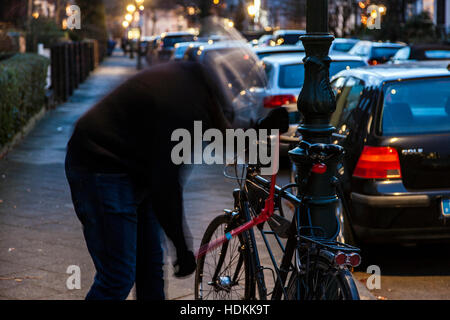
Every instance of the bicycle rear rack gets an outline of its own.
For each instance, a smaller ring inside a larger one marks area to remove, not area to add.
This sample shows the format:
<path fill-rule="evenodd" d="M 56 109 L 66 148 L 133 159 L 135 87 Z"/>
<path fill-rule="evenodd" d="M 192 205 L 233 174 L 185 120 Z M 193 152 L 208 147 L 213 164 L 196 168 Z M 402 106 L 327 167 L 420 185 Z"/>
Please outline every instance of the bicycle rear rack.
<path fill-rule="evenodd" d="M 321 247 L 329 249 L 331 251 L 335 252 L 339 251 L 347 253 L 353 252 L 358 253 L 356 252 L 360 252 L 360 249 L 351 245 L 328 239 L 319 237 L 301 236 L 300 235 L 300 239 L 313 243 Z"/>
<path fill-rule="evenodd" d="M 360 249 L 356 247 L 335 240 L 331 240 L 328 238 L 317 236 L 313 236 L 299 235 L 300 239 L 313 243 L 321 247 L 327 248 L 331 251 L 335 252 L 339 251 L 347 253 L 354 252 L 360 252 Z M 311 233 L 314 233 L 314 231 L 318 231 L 325 235 L 325 233 L 322 227 L 305 226 L 300 227 L 300 232 L 303 230 L 310 230 Z"/>

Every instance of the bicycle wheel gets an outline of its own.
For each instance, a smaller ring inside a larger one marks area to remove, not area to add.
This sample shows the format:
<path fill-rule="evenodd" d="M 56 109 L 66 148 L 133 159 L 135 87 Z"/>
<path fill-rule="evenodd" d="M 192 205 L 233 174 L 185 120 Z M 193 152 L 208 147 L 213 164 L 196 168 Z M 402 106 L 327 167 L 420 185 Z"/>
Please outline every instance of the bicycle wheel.
<path fill-rule="evenodd" d="M 304 270 L 309 270 L 301 273 L 293 272 L 288 283 L 287 296 L 288 300 L 359 300 L 359 295 L 350 271 L 346 268 L 336 268 L 330 258 L 322 254 L 310 254 L 308 259 L 305 257 L 301 258 Z"/>
<path fill-rule="evenodd" d="M 249 299 L 251 285 L 249 268 L 248 253 L 243 237 L 240 235 L 224 243 L 220 246 L 208 252 L 198 260 L 195 278 L 195 299 L 208 300 L 206 299 L 219 300 L 236 300 Z M 201 243 L 202 246 L 222 236 L 234 227 L 230 225 L 230 217 L 226 215 L 222 215 L 215 218 L 209 225 L 206 230 Z"/>

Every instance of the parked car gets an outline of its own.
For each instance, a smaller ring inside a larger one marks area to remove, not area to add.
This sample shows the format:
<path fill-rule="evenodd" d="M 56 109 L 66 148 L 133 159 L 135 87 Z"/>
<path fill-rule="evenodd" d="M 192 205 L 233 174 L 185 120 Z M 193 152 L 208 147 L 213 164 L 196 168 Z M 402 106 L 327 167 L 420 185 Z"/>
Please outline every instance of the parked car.
<path fill-rule="evenodd" d="M 406 46 L 404 44 L 390 43 L 375 42 L 365 41 L 360 41 L 347 53 L 354 55 L 362 57 L 368 64 L 373 65 L 382 64 L 387 62 L 390 58 L 396 54 L 398 50 Z"/>
<path fill-rule="evenodd" d="M 450 72 L 447 63 L 412 63 L 407 65 L 386 65 L 374 67 L 345 70 L 332 77 L 331 85 L 337 100 L 336 110 L 331 118 L 331 124 L 337 128 L 333 136 L 336 143 L 342 145 L 346 152 L 341 166 L 338 171 L 345 193 L 345 200 L 348 205 L 340 212 L 344 222 L 344 237 L 347 242 L 371 243 L 392 242 L 417 242 L 435 240 L 450 239 Z"/>
<path fill-rule="evenodd" d="M 274 32 L 272 37 L 272 41 L 270 41 L 270 45 L 274 46 L 277 45 L 296 45 L 299 40 L 300 36 L 306 34 L 306 30 L 278 30 Z"/>
<path fill-rule="evenodd" d="M 358 39 L 342 38 L 335 38 L 332 43 L 330 49 L 330 54 L 337 54 L 348 53 L 359 41 Z"/>
<path fill-rule="evenodd" d="M 221 96 L 227 100 L 227 104 L 233 105 L 234 118 L 233 122 L 238 128 L 241 123 L 246 123 L 249 118 L 258 119 L 264 115 L 261 107 L 267 83 L 265 73 L 261 62 L 257 56 L 253 53 L 252 48 L 247 42 L 239 41 L 223 41 L 215 44 L 195 47 L 189 47 L 186 51 L 184 59 L 190 61 L 195 61 L 210 66 L 214 77 L 217 81 L 218 90 L 223 90 Z"/>
<path fill-rule="evenodd" d="M 262 107 L 267 113 L 270 109 L 285 106 L 290 114 L 290 122 L 289 131 L 283 135 L 281 147 L 282 147 L 281 154 L 286 155 L 291 143 L 298 142 L 297 129 L 300 118 L 297 109 L 297 98 L 302 88 L 304 77 L 304 66 L 303 61 L 304 55 L 276 55 L 263 58 L 263 62 L 267 77 L 267 85 Z M 335 74 L 342 70 L 356 68 L 367 65 L 360 57 L 348 55 L 331 55 L 330 76 Z"/>
<path fill-rule="evenodd" d="M 149 52 L 151 56 L 147 59 L 152 63 L 156 63 L 168 61 L 172 56 L 175 50 L 175 44 L 182 42 L 189 42 L 194 41 L 195 35 L 191 33 L 187 32 L 168 32 L 161 34 L 160 39 L 157 39 L 154 50 Z"/>
<path fill-rule="evenodd" d="M 403 48 L 398 51 L 391 59 L 390 63 L 398 64 L 408 62 L 414 61 L 431 60 L 450 60 L 450 45 L 434 44 L 419 44 L 417 45 L 411 45 Z"/>
<path fill-rule="evenodd" d="M 206 46 L 216 44 L 223 41 L 228 41 L 226 37 L 222 35 L 211 35 L 207 37 L 194 37 L 195 41 L 189 42 L 184 42 L 176 43 L 174 46 L 174 54 L 172 55 L 172 59 L 175 60 L 180 60 L 184 59 L 185 54 L 188 49 L 191 48 L 197 48 L 201 46 Z"/>
<path fill-rule="evenodd" d="M 253 46 L 262 47 L 269 46 L 270 44 L 271 39 L 272 41 L 273 35 L 271 34 L 266 34 L 264 35 L 263 35 L 258 39 L 257 40 L 255 39 L 251 41 L 251 45 Z"/>
<path fill-rule="evenodd" d="M 174 53 L 172 56 L 173 61 L 174 60 L 183 60 L 188 49 L 193 48 L 197 48 L 201 46 L 207 46 L 209 42 L 196 41 L 194 42 L 183 42 L 175 44 L 174 49 L 175 47 Z"/>
<path fill-rule="evenodd" d="M 261 59 L 265 57 L 270 56 L 283 54 L 304 54 L 305 50 L 302 44 L 298 44 L 300 45 L 294 45 L 274 46 L 258 47 L 254 47 L 253 50 L 257 56 Z"/>

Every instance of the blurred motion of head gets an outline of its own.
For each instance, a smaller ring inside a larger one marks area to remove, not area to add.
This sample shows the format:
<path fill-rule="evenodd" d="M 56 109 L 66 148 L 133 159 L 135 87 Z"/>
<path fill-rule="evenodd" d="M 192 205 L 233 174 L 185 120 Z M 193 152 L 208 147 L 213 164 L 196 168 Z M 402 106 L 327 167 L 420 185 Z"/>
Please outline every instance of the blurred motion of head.
<path fill-rule="evenodd" d="M 262 63 L 253 52 L 251 47 L 238 31 L 229 23 L 229 20 L 218 17 L 207 17 L 203 22 L 199 33 L 199 37 L 204 37 L 220 39 L 221 40 L 201 47 L 198 54 L 198 61 L 203 64 L 208 74 L 209 81 L 212 81 L 215 92 L 219 96 L 224 108 L 230 112 L 225 114 L 232 114 L 230 121 L 238 126 L 237 120 L 244 117 L 248 120 L 256 120 L 257 116 L 257 108 L 261 107 L 258 103 L 258 99 L 255 94 L 258 90 L 266 86 L 266 75 Z"/>

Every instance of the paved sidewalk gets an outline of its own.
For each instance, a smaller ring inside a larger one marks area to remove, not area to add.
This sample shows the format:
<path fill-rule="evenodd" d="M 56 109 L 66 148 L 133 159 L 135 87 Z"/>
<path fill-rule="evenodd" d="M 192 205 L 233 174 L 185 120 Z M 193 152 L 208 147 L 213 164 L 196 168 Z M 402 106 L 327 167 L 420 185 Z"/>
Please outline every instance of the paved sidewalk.
<path fill-rule="evenodd" d="M 68 102 L 47 113 L 26 138 L 0 162 L 0 299 L 83 299 L 92 281 L 94 270 L 83 239 L 80 225 L 74 213 L 64 172 L 65 146 L 70 136 L 73 124 L 85 111 L 114 87 L 136 72 L 134 60 L 117 55 L 107 59 L 75 92 Z M 66 272 L 68 265 L 78 265 L 81 269 L 81 290 L 67 290 L 66 281 L 69 276 Z"/>

